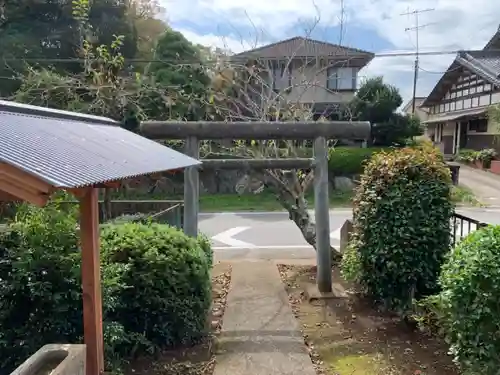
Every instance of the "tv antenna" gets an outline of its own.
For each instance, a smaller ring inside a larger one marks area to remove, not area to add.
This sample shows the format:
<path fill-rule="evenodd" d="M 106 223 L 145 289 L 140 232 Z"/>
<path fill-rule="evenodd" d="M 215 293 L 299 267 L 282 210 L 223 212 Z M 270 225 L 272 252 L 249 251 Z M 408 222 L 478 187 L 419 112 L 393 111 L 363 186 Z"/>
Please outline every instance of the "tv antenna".
<path fill-rule="evenodd" d="M 433 8 L 429 8 L 427 9 L 414 10 L 412 11 L 408 10 L 407 12 L 401 14 L 402 16 L 405 15 L 409 16 L 414 14 L 415 18 L 415 26 L 405 28 L 405 32 L 411 31 L 415 31 L 416 37 L 416 55 L 414 65 L 413 95 L 412 106 L 412 114 L 414 114 L 416 105 L 415 100 L 416 102 L 416 90 L 418 78 L 419 64 L 419 30 L 435 23 L 429 23 L 422 25 L 419 24 L 419 14 L 428 12 L 436 10 Z"/>

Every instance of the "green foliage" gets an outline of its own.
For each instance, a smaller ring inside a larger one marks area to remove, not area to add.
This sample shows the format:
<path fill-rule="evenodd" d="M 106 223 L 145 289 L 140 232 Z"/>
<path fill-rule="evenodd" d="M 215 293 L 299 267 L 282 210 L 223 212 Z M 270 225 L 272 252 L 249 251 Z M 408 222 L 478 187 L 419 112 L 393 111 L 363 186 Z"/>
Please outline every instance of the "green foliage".
<path fill-rule="evenodd" d="M 209 265 L 211 254 L 210 243 L 204 238 L 196 240 L 171 227 L 155 224 L 126 223 L 121 225 L 106 225 L 101 230 L 101 273 L 103 305 L 103 331 L 105 339 L 105 355 L 108 369 L 115 369 L 130 356 L 153 352 L 164 348 L 197 342 L 206 332 L 206 319 L 211 300 Z M 80 256 L 76 206 L 63 203 L 69 199 L 63 195 L 52 201 L 43 209 L 27 205 L 19 206 L 15 219 L 6 232 L 0 233 L 0 327 L 0 368 L 8 373 L 47 342 L 77 343 L 82 341 L 83 331 Z"/>
<path fill-rule="evenodd" d="M 157 83 L 168 90 L 172 103 L 170 109 L 171 113 L 171 117 L 180 119 L 191 120 L 197 120 L 204 116 L 202 108 L 211 81 L 205 71 L 205 68 L 202 63 L 202 57 L 199 49 L 186 39 L 182 34 L 171 29 L 167 29 L 156 45 L 155 54 L 155 60 L 161 60 L 166 62 L 162 63 L 156 62 L 151 64 L 148 70 L 154 76 Z"/>
<path fill-rule="evenodd" d="M 357 93 L 355 98 L 351 104 L 352 109 L 355 117 L 365 121 L 370 121 L 371 124 L 387 122 L 403 101 L 398 89 L 391 85 L 385 84 L 383 81 L 383 77 L 376 77 L 374 78 L 368 79 L 362 84 Z"/>
<path fill-rule="evenodd" d="M 479 152 L 478 159 L 482 162 L 484 167 L 489 168 L 490 165 L 492 160 L 494 160 L 497 155 L 497 153 L 495 149 L 490 148 L 488 149 L 484 149 L 480 151 Z"/>
<path fill-rule="evenodd" d="M 479 155 L 477 151 L 468 149 L 461 149 L 457 157 L 457 160 L 468 163 L 473 163 L 477 160 Z"/>
<path fill-rule="evenodd" d="M 382 152 L 375 154 L 367 164 L 354 200 L 353 224 L 354 230 L 350 247 L 342 263 L 342 270 L 345 277 L 358 283 L 364 293 L 387 308 L 401 311 L 410 307 L 413 299 L 428 295 L 436 291 L 438 274 L 445 254 L 449 250 L 450 240 L 450 221 L 453 210 L 450 194 L 451 179 L 449 171 L 437 149 L 423 151 L 412 147 L 390 152 Z"/>
<path fill-rule="evenodd" d="M 137 38 L 128 2 L 121 0 L 117 1 L 105 0 L 70 0 L 48 1 L 14 0 L 5 0 L 2 4 L 2 17 L 0 17 L 0 58 L 19 59 L 4 64 L 0 70 L 1 78 L 8 77 L 0 86 L 0 93 L 6 96 L 11 95 L 18 87 L 19 82 L 16 78 L 26 70 L 24 58 L 45 59 L 70 59 L 79 57 L 82 36 L 89 40 L 93 45 L 110 45 L 115 35 L 124 35 L 124 45 L 122 51 L 126 57 L 134 57 L 137 50 Z M 37 61 L 37 68 L 46 68 L 51 67 L 62 75 L 82 72 L 82 64 L 74 63 Z"/>
<path fill-rule="evenodd" d="M 108 264 L 121 264 L 127 266 L 121 277 L 121 282 L 129 287 L 122 290 L 116 297 L 120 302 L 112 314 L 113 320 L 120 322 L 126 331 L 142 333 L 157 348 L 182 344 L 191 344 L 202 338 L 206 331 L 206 321 L 211 299 L 209 268 L 208 260 L 197 240 L 187 236 L 177 229 L 159 224 L 126 223 L 118 226 L 106 226 L 101 232 L 101 248 L 104 267 Z"/>
<path fill-rule="evenodd" d="M 7 232 L 0 234 L 0 307 L 0 368 L 9 372 L 46 343 L 72 342 L 79 341 L 83 330 L 82 322 L 80 265 L 80 253 L 78 249 L 78 238 L 76 234 L 76 217 L 73 212 L 65 212 L 59 209 L 59 202 L 53 202 L 44 210 L 25 205 L 19 207 L 17 216 Z"/>
<path fill-rule="evenodd" d="M 353 118 L 357 120 L 368 121 L 372 124 L 372 144 L 378 146 L 398 146 L 405 145 L 409 138 L 423 134 L 423 129 L 418 118 L 407 115 L 395 113 L 397 109 L 402 103 L 402 98 L 397 88 L 384 83 L 382 77 L 376 77 L 365 81 L 358 91 L 356 96 L 350 104 L 350 110 Z"/>
<path fill-rule="evenodd" d="M 490 166 L 492 160 L 494 160 L 497 155 L 496 149 L 489 148 L 491 149 L 485 149 L 478 151 L 468 149 L 464 149 L 460 150 L 459 154 L 457 157 L 458 160 L 466 163 L 470 163 L 481 162 L 485 168 Z"/>
<path fill-rule="evenodd" d="M 328 165 L 331 176 L 350 176 L 360 174 L 363 172 L 364 163 L 372 157 L 372 155 L 383 150 L 382 148 L 369 148 L 347 147 L 335 147 L 329 149 L 329 158 Z"/>
<path fill-rule="evenodd" d="M 200 234 L 198 238 L 198 242 L 200 247 L 204 253 L 205 255 L 210 268 L 212 268 L 213 264 L 213 254 L 212 243 L 210 239 L 207 235 L 203 234 Z"/>
<path fill-rule="evenodd" d="M 419 119 L 410 115 L 405 115 L 394 113 L 386 121 L 377 123 L 372 123 L 372 141 L 374 145 L 387 146 L 393 145 L 396 146 L 403 146 L 413 137 L 422 135 L 424 131 Z"/>
<path fill-rule="evenodd" d="M 440 323 L 451 346 L 450 352 L 454 356 L 454 360 L 468 373 L 491 375 L 497 374 L 500 366 L 500 359 L 498 355 L 500 348 L 500 339 L 497 334 L 500 323 L 500 306 L 498 302 L 500 298 L 500 226 L 490 226 L 473 232 L 457 245 L 451 253 L 442 268 L 440 283 L 442 290 L 438 297 L 438 304 L 440 316 Z"/>

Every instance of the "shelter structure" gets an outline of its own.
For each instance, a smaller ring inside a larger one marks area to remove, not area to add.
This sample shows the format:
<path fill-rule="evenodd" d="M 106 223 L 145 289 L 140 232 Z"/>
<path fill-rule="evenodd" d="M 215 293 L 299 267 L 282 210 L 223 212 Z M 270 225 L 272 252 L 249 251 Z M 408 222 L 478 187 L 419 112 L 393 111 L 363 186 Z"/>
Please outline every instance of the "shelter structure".
<path fill-rule="evenodd" d="M 72 193 L 80 202 L 80 228 L 82 259 L 82 275 L 84 334 L 84 342 L 86 346 L 86 375 L 100 375 L 104 369 L 99 241 L 98 188 L 115 187 L 121 180 L 198 165 L 199 161 L 121 128 L 117 122 L 108 118 L 85 115 L 4 101 L 0 101 L 0 201 L 24 201 L 43 207 L 55 191 L 64 190 Z"/>

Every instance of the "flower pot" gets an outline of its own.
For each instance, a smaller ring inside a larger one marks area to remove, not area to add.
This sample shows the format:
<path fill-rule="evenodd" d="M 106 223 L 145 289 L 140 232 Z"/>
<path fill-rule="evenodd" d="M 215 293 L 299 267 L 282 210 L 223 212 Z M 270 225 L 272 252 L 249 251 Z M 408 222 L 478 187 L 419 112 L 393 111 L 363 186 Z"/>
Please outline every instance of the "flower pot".
<path fill-rule="evenodd" d="M 500 160 L 492 160 L 491 163 L 490 168 L 490 172 L 500 175 Z"/>
<path fill-rule="evenodd" d="M 474 163 L 475 167 L 479 169 L 483 169 L 483 162 L 478 160 L 477 159 Z"/>

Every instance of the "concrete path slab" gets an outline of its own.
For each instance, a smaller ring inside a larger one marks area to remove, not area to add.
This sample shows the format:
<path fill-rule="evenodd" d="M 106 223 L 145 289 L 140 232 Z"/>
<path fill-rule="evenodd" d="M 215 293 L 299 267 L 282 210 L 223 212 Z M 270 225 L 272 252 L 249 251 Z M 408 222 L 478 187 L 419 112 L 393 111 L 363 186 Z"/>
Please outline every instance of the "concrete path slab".
<path fill-rule="evenodd" d="M 232 264 L 231 288 L 228 295 L 222 330 L 218 346 L 217 360 L 214 375 L 315 375 L 316 373 L 305 347 L 298 323 L 294 317 L 288 301 L 288 297 L 281 280 L 275 263 L 268 261 L 258 262 L 236 262 Z"/>
<path fill-rule="evenodd" d="M 481 203 L 488 205 L 500 205 L 500 177 L 489 172 L 476 169 L 463 165 L 461 165 L 459 173 L 459 184 L 469 188 L 474 193 Z"/>

